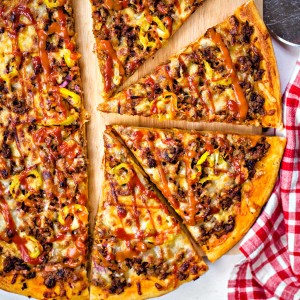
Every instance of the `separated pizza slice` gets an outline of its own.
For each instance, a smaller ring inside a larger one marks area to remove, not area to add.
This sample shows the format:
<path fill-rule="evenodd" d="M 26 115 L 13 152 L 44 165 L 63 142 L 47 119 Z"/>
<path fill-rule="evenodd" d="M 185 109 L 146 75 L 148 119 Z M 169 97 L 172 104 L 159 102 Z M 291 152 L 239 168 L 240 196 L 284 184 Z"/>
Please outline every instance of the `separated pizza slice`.
<path fill-rule="evenodd" d="M 2 0 L 0 6 L 0 90 L 1 94 L 0 111 L 0 288 L 12 292 L 40 299 L 88 299 L 88 282 L 86 269 L 88 240 L 87 179 L 87 168 L 84 125 L 85 113 L 81 99 L 80 74 L 77 62 L 79 56 L 77 52 L 74 37 L 74 25 L 70 0 Z"/>
<path fill-rule="evenodd" d="M 270 36 L 253 2 L 250 1 L 236 10 L 234 14 L 220 24 L 208 30 L 203 36 L 183 50 L 170 58 L 167 63 L 158 67 L 155 71 L 103 103 L 99 107 L 100 111 L 159 118 L 163 120 L 213 121 L 269 127 L 281 127 L 281 105 L 279 76 Z"/>
<path fill-rule="evenodd" d="M 139 128 L 119 126 L 113 126 L 114 130 L 120 135 L 141 165 L 144 170 L 180 216 L 194 238 L 202 248 L 212 262 L 219 258 L 240 240 L 253 224 L 270 195 L 275 183 L 285 145 L 285 138 L 189 131 L 170 129 Z"/>
<path fill-rule="evenodd" d="M 207 270 L 207 266 L 195 250 L 178 222 L 158 194 L 149 183 L 140 167 L 136 164 L 125 146 L 121 144 L 111 131 L 107 130 L 104 136 L 105 146 L 105 174 L 102 198 L 100 202 L 94 233 L 94 242 L 92 250 L 91 275 L 91 299 L 142 299 L 154 297 L 164 294 L 173 290 L 183 283 L 191 280 L 195 280 Z"/>
<path fill-rule="evenodd" d="M 82 131 L 74 126 L 64 127 L 43 127 L 32 124 L 28 125 L 23 124 L 6 128 L 0 128 L 0 142 L 1 146 L 0 157 L 0 288 L 12 293 L 16 293 L 40 299 L 88 299 L 88 280 L 86 271 L 88 239 L 87 180 L 87 169 L 83 136 Z"/>
<path fill-rule="evenodd" d="M 83 107 L 80 74 L 78 64 L 79 55 L 76 49 L 74 27 L 71 4 L 71 0 L 48 0 L 38 1 L 2 0 L 0 22 L 2 24 L 0 32 L 0 83 L 1 99 L 0 126 L 7 126 L 9 119 L 16 123 L 27 122 L 48 126 L 53 125 L 79 125 L 85 117 L 85 112 Z"/>
<path fill-rule="evenodd" d="M 104 89 L 102 94 L 106 98 L 111 96 L 122 83 L 137 70 L 142 63 L 164 45 L 167 41 L 178 29 L 187 18 L 199 7 L 203 0 L 188 0 L 154 1 L 142 0 L 144 1 L 128 0 L 124 1 L 118 0 L 91 0 L 93 13 L 93 30 L 96 41 L 96 50 L 102 75 Z"/>

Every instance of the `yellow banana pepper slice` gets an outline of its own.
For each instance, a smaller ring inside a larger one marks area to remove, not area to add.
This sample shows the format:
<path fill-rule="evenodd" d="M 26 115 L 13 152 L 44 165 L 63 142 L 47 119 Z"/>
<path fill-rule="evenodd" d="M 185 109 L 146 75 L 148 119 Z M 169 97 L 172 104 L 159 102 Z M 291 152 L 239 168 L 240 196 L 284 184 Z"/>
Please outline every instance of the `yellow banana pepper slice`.
<path fill-rule="evenodd" d="M 37 192 L 42 186 L 43 181 L 41 176 L 39 172 L 36 170 L 33 170 L 29 171 L 25 171 L 18 175 L 13 176 L 12 179 L 11 183 L 9 187 L 10 192 L 14 198 L 18 201 L 22 202 L 35 192 Z M 23 194 L 20 188 L 21 184 L 20 179 L 25 175 L 26 179 L 26 183 L 28 190 L 25 194 Z M 23 174 L 25 172 L 28 174 Z"/>
<path fill-rule="evenodd" d="M 86 207 L 82 205 L 78 204 L 74 204 L 72 205 L 68 205 L 63 207 L 58 216 L 58 221 L 62 226 L 66 225 L 65 221 L 68 215 L 69 215 L 73 216 L 73 220 L 70 226 L 71 231 L 78 229 L 80 225 L 79 221 L 85 224 L 87 223 L 88 219 L 88 211 Z"/>
<path fill-rule="evenodd" d="M 160 120 L 169 119 L 174 119 L 177 109 L 177 97 L 174 93 L 170 92 L 165 92 L 157 98 L 151 102 L 150 106 L 150 110 L 153 111 L 158 114 Z M 169 110 L 166 110 L 166 107 L 169 102 L 170 104 Z"/>
<path fill-rule="evenodd" d="M 170 34 L 169 30 L 168 30 L 160 19 L 156 16 L 155 17 L 154 15 L 153 20 L 157 25 L 159 30 L 158 31 L 158 35 L 164 39 L 168 39 L 170 35 Z"/>
<path fill-rule="evenodd" d="M 211 180 L 215 180 L 219 178 L 219 176 L 214 175 L 210 175 L 206 177 L 204 177 L 198 181 L 200 182 L 198 183 L 202 184 L 206 182 L 207 181 Z"/>
<path fill-rule="evenodd" d="M 197 161 L 196 166 L 199 172 L 202 171 L 202 166 L 201 166 L 207 159 L 210 154 L 207 150 L 206 152 L 202 154 L 199 160 Z"/>
<path fill-rule="evenodd" d="M 77 94 L 65 88 L 60 88 L 60 92 L 64 98 L 68 98 L 70 97 L 71 99 L 71 103 L 74 107 L 79 108 L 81 105 L 81 97 Z"/>
<path fill-rule="evenodd" d="M 54 8 L 64 5 L 64 2 L 66 1 L 62 0 L 44 0 L 44 2 L 48 8 Z"/>
<path fill-rule="evenodd" d="M 127 184 L 130 180 L 132 176 L 132 171 L 129 165 L 125 163 L 121 163 L 112 169 L 112 171 L 115 176 L 115 178 L 118 184 L 120 185 Z M 123 170 L 122 172 L 120 171 Z"/>
<path fill-rule="evenodd" d="M 10 73 L 1 75 L 1 77 L 6 83 L 9 90 L 11 90 L 11 81 L 14 77 L 18 76 L 19 73 L 18 72 L 16 69 L 13 69 Z"/>
<path fill-rule="evenodd" d="M 29 256 L 34 259 L 40 256 L 40 255 L 43 250 L 43 249 L 40 243 L 32 236 L 28 236 L 26 237 L 27 243 L 25 245 L 29 252 Z"/>

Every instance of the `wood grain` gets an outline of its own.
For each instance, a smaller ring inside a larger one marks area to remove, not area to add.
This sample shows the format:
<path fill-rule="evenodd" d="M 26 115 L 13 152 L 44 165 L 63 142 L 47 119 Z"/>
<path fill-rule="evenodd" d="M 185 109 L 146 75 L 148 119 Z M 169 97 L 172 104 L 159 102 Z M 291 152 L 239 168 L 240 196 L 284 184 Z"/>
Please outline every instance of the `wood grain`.
<path fill-rule="evenodd" d="M 123 124 L 143 126 L 166 127 L 175 127 L 202 130 L 208 130 L 227 131 L 231 132 L 257 134 L 261 133 L 261 128 L 256 128 L 244 126 L 229 125 L 214 123 L 192 123 L 184 121 L 166 121 L 162 122 L 155 119 L 148 118 L 116 115 L 100 113 L 97 109 L 98 104 L 102 101 L 100 96 L 102 87 L 101 76 L 96 55 L 94 51 L 95 40 L 92 31 L 91 6 L 89 0 L 73 0 L 75 21 L 79 51 L 82 55 L 80 62 L 84 93 L 84 98 L 85 106 L 90 116 L 90 120 L 87 125 L 88 154 L 89 160 L 89 203 L 91 215 L 91 225 L 97 210 L 98 201 L 101 194 L 101 190 L 103 175 L 102 165 L 103 147 L 103 141 L 102 136 L 106 124 Z M 233 13 L 236 8 L 246 2 L 245 0 L 206 0 L 202 7 L 198 9 L 176 33 L 171 39 L 167 45 L 161 49 L 150 59 L 127 81 L 125 87 L 150 72 L 159 64 L 163 63 L 170 56 L 186 46 L 198 38 L 210 27 L 220 22 Z M 262 0 L 257 1 L 258 8 L 262 10 Z"/>

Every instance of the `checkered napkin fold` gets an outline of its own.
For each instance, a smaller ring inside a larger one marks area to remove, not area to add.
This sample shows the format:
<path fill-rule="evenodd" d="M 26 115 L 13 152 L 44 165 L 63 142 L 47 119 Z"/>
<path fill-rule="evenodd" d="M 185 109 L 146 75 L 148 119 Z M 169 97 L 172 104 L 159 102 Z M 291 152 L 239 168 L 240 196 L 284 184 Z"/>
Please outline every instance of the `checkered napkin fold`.
<path fill-rule="evenodd" d="M 272 194 L 263 212 L 246 236 L 241 244 L 240 249 L 245 257 L 239 264 L 235 266 L 231 274 L 228 284 L 228 300 L 261 299 L 300 300 L 300 56 L 295 71 L 283 97 L 284 117 L 284 130 L 280 132 L 276 131 L 276 135 L 282 135 L 287 137 L 287 146 L 285 150 L 281 167 L 279 179 L 276 184 Z"/>

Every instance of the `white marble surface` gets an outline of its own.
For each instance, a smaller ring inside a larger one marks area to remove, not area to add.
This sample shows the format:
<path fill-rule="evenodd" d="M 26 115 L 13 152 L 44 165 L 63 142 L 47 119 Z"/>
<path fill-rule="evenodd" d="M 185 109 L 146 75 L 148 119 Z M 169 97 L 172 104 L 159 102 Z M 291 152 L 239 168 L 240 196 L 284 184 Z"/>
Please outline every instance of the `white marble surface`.
<path fill-rule="evenodd" d="M 175 291 L 159 298 L 161 300 L 217 300 L 227 299 L 227 282 L 234 265 L 242 259 L 242 254 L 232 254 L 223 256 L 220 260 L 213 264 L 209 264 L 209 271 L 195 282 L 188 283 L 182 286 Z M 281 90 L 284 91 L 291 75 L 300 52 L 300 48 L 293 47 L 285 45 L 282 43 L 274 40 L 274 47 L 281 79 Z M 23 300 L 29 298 L 8 293 L 0 290 L 0 300 Z"/>

